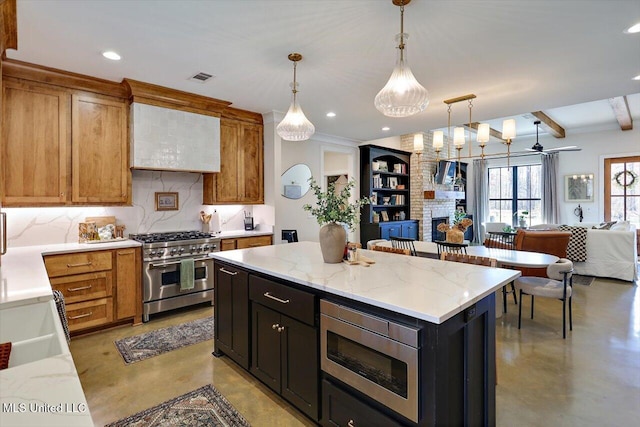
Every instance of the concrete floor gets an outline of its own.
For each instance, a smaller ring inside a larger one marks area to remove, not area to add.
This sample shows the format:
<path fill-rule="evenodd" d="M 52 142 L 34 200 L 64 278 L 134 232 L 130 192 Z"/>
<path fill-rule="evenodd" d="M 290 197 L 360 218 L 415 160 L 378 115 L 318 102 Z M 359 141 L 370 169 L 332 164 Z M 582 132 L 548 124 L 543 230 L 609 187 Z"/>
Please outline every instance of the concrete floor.
<path fill-rule="evenodd" d="M 626 282 L 598 278 L 590 287 L 575 285 L 574 304 L 574 328 L 563 341 L 561 327 L 561 302 L 537 297 L 534 321 L 528 318 L 530 299 L 525 299 L 522 330 L 517 330 L 517 306 L 510 301 L 507 313 L 497 320 L 498 385 L 497 390 L 497 426 L 618 426 L 637 425 L 640 402 L 640 289 Z M 80 379 L 96 426 L 102 426 L 207 384 L 212 383 L 253 426 L 307 426 L 313 424 L 264 386 L 225 357 L 216 358 L 211 355 L 213 341 L 208 341 L 126 366 L 113 343 L 117 339 L 211 315 L 213 308 L 207 305 L 156 316 L 149 323 L 136 327 L 127 326 L 73 339 L 70 346 Z"/>

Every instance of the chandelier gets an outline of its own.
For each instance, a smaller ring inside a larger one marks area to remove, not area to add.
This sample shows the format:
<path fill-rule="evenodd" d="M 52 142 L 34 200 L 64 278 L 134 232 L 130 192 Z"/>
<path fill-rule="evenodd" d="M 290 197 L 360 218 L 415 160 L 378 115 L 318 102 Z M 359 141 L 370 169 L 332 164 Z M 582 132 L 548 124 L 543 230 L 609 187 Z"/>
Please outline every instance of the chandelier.
<path fill-rule="evenodd" d="M 496 131 L 490 128 L 489 123 L 478 123 L 472 121 L 473 99 L 477 98 L 474 93 L 458 97 L 449 99 L 443 101 L 447 106 L 448 115 L 447 132 L 447 153 L 445 160 L 457 160 L 459 166 L 461 159 L 484 158 L 488 156 L 502 156 L 506 154 L 507 160 L 507 166 L 509 166 L 510 152 L 510 146 L 513 140 L 516 136 L 516 124 L 515 119 L 507 119 L 503 121 L 503 130 L 501 135 Z M 453 138 L 451 134 L 451 117 L 452 105 L 464 101 L 468 101 L 469 118 L 467 124 L 463 126 L 458 126 L 453 129 Z M 492 135 L 502 141 L 507 147 L 507 153 L 485 154 L 484 150 L 487 143 Z M 440 154 L 445 144 L 444 132 L 436 129 L 433 133 L 432 146 L 436 154 L 436 162 L 440 161 Z M 474 155 L 472 151 L 471 136 L 471 130 L 476 130 L 476 140 L 481 150 L 480 155 Z M 414 153 L 421 154 L 424 148 L 422 137 L 418 138 L 414 137 Z M 461 152 L 468 139 L 469 152 L 467 156 L 462 156 Z M 457 152 L 456 156 L 452 158 L 451 151 L 452 146 Z M 469 129 L 469 133 L 465 131 L 465 127 Z"/>
<path fill-rule="evenodd" d="M 374 104 L 377 109 L 386 116 L 391 117 L 406 117 L 414 115 L 425 110 L 429 103 L 428 92 L 416 79 L 410 69 L 407 60 L 406 46 L 405 42 L 410 36 L 404 32 L 403 18 L 404 16 L 404 6 L 412 0 L 392 0 L 393 4 L 400 7 L 400 15 L 401 19 L 400 32 L 396 37 L 398 44 L 396 65 L 387 83 L 378 93 L 374 100 Z"/>
<path fill-rule="evenodd" d="M 282 139 L 290 141 L 302 141 L 307 140 L 315 133 L 315 126 L 307 119 L 299 105 L 296 96 L 297 92 L 296 71 L 297 62 L 302 59 L 302 55 L 298 53 L 290 53 L 287 58 L 293 62 L 293 83 L 291 84 L 293 97 L 292 102 L 286 115 L 282 121 L 278 125 L 276 129 L 277 133 Z"/>

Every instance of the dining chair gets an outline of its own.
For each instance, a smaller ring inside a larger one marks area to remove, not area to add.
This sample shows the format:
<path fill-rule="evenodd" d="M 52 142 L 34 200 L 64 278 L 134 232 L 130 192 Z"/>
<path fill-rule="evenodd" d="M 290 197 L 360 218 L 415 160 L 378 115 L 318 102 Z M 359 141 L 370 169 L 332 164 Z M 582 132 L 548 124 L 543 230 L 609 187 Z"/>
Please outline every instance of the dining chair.
<path fill-rule="evenodd" d="M 515 238 L 516 234 L 515 232 L 493 231 L 489 231 L 486 238 L 484 242 L 484 246 L 490 248 L 515 249 Z"/>
<path fill-rule="evenodd" d="M 440 257 L 441 260 L 448 261 L 465 263 L 493 267 L 497 267 L 497 260 L 493 258 L 450 252 L 443 252 Z"/>
<path fill-rule="evenodd" d="M 443 252 L 451 252 L 456 253 L 467 254 L 467 250 L 468 244 L 464 243 L 455 243 L 443 241 L 433 241 L 437 244 L 438 257 L 440 257 Z"/>
<path fill-rule="evenodd" d="M 373 246 L 372 250 L 377 251 L 391 253 L 406 255 L 410 255 L 411 254 L 409 249 L 378 246 Z"/>
<path fill-rule="evenodd" d="M 282 230 L 282 236 L 281 236 L 283 241 L 287 241 L 289 243 L 298 242 L 298 239 L 297 230 L 293 229 L 289 229 L 291 230 Z"/>
<path fill-rule="evenodd" d="M 415 239 L 400 237 L 389 237 L 392 244 L 392 247 L 396 248 L 409 249 L 411 256 L 417 256 L 417 255 L 414 243 Z"/>
<path fill-rule="evenodd" d="M 566 339 L 566 309 L 568 300 L 569 314 L 569 329 L 572 330 L 572 285 L 573 263 L 569 259 L 562 258 L 557 262 L 550 265 L 546 269 L 548 278 L 536 277 L 530 276 L 520 277 L 515 280 L 515 287 L 519 292 L 520 298 L 520 302 L 518 324 L 518 329 L 521 329 L 522 305 L 522 299 L 523 295 L 531 295 L 531 319 L 533 319 L 534 313 L 534 300 L 535 296 L 559 299 L 563 305 L 563 339 Z"/>

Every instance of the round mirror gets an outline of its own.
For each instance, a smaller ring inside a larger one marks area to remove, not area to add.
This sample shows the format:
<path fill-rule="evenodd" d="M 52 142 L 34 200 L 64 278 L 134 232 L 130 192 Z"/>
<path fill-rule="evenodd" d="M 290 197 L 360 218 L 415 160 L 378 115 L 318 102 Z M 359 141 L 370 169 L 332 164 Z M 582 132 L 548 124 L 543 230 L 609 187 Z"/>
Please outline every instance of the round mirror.
<path fill-rule="evenodd" d="M 282 188 L 281 189 L 281 194 L 285 197 L 291 199 L 298 199 L 304 196 L 310 190 L 309 179 L 312 176 L 310 168 L 305 164 L 296 164 L 283 173 L 281 177 Z"/>

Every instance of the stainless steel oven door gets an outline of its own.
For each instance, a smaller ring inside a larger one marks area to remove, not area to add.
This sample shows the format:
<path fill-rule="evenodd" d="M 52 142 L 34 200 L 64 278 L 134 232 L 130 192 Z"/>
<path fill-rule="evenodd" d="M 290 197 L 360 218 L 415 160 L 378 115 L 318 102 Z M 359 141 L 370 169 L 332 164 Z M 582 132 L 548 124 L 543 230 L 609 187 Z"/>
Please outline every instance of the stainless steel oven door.
<path fill-rule="evenodd" d="M 180 260 L 162 260 L 145 262 L 145 267 L 143 283 L 143 301 L 148 302 L 213 289 L 214 285 L 213 266 L 213 258 L 196 258 L 194 261 L 194 285 L 193 289 L 181 290 L 180 281 Z"/>
<path fill-rule="evenodd" d="M 396 412 L 415 422 L 419 420 L 418 405 L 418 367 L 419 349 L 402 343 L 347 322 L 321 313 L 321 369 L 331 375 Z"/>

